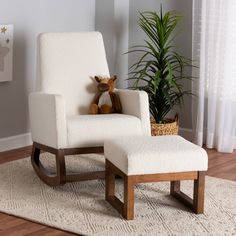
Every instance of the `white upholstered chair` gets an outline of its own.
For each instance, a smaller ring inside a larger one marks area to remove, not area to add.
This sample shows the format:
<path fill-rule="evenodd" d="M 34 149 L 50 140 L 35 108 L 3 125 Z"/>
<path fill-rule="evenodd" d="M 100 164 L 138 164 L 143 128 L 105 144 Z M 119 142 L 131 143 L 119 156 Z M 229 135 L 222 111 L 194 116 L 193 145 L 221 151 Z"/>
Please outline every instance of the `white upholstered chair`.
<path fill-rule="evenodd" d="M 102 36 L 99 32 L 82 32 L 78 33 L 44 33 L 39 36 L 38 41 L 38 87 L 37 92 L 30 94 L 29 100 L 30 122 L 33 142 L 32 159 L 32 164 L 39 177 L 47 184 L 53 186 L 72 181 L 100 178 L 104 178 L 104 171 L 81 174 L 75 174 L 71 175 L 66 172 L 64 155 L 66 155 L 103 152 L 103 148 L 104 140 L 118 136 L 150 135 L 150 127 L 148 101 L 148 97 L 146 92 L 126 90 L 117 90 L 122 104 L 122 114 L 96 115 L 89 115 L 89 107 L 93 99 L 97 87 L 91 78 L 96 75 L 109 76 L 109 72 L 106 57 Z M 40 149 L 55 154 L 56 158 L 56 164 L 57 174 L 48 173 L 40 161 Z"/>

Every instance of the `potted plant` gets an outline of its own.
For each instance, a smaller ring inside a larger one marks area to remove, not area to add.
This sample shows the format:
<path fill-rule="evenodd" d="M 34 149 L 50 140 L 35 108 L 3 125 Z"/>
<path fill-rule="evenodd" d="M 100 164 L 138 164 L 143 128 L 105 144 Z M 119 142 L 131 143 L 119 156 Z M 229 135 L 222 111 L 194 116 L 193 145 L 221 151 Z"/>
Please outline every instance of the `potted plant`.
<path fill-rule="evenodd" d="M 179 54 L 173 45 L 174 31 L 181 18 L 182 17 L 171 10 L 163 15 L 161 7 L 160 16 L 155 12 L 150 11 L 141 13 L 138 22 L 139 25 L 146 35 L 147 37 L 144 44 L 132 47 L 128 53 L 139 53 L 140 58 L 130 68 L 128 81 L 130 79 L 133 85 L 129 88 L 143 90 L 147 92 L 149 97 L 149 106 L 152 117 L 151 121 L 152 135 L 171 134 L 178 134 L 178 116 L 173 119 L 167 119 L 166 116 L 173 107 L 183 103 L 183 97 L 191 92 L 185 90 L 181 82 L 187 79 L 191 79 L 191 76 L 187 76 L 184 70 L 186 66 L 192 66 L 192 61 Z"/>

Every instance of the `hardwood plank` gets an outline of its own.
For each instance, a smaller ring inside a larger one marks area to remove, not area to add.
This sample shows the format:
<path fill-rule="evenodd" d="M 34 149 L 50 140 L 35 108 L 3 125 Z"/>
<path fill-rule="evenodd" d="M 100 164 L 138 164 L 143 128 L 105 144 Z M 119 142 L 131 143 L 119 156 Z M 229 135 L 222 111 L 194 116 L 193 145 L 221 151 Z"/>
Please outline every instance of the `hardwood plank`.
<path fill-rule="evenodd" d="M 236 181 L 236 149 L 233 153 L 227 154 L 229 153 L 220 153 L 218 152 L 214 149 L 206 149 L 206 150 L 208 154 L 209 162 L 209 166 L 208 170 L 206 174 L 209 176 L 211 176 L 226 179 Z"/>
<path fill-rule="evenodd" d="M 2 213 L 0 213 L 0 235 L 3 236 L 21 236 L 30 235 L 34 236 L 38 235 L 47 236 L 55 235 L 56 236 L 72 236 L 77 235 L 67 232 L 63 231 L 50 227 L 40 224 L 29 221 L 16 217 L 12 216 Z"/>
<path fill-rule="evenodd" d="M 0 213 L 0 236 L 8 235 L 9 236 L 10 234 L 19 236 L 23 235 L 32 236 L 38 236 L 36 235 L 45 236 L 53 235 L 58 236 L 71 236 L 76 234 L 70 233 L 35 223 L 22 219 L 12 216 L 6 214 Z M 236 181 L 236 150 L 231 154 L 218 153 L 215 149 L 212 150 L 206 149 L 208 153 L 209 159 L 209 170 L 207 171 L 207 175 Z M 22 148 L 18 149 L 0 153 L 0 164 L 24 158 L 30 156 L 32 146 Z M 14 227 L 20 226 L 18 229 L 14 229 Z M 26 234 L 24 230 L 28 230 Z"/>
<path fill-rule="evenodd" d="M 16 160 L 25 158 L 30 156 L 31 154 L 31 152 L 32 146 L 29 146 L 25 147 L 9 151 L 4 152 L 0 152 L 0 164 L 6 163 L 7 162 Z"/>

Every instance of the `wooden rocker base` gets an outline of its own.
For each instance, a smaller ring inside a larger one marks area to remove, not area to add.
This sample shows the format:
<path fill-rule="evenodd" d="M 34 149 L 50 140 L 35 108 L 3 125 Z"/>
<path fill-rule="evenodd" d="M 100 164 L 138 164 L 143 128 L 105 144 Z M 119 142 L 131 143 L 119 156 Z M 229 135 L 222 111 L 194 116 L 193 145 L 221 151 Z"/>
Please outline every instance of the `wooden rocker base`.
<path fill-rule="evenodd" d="M 128 176 L 106 159 L 106 200 L 126 219 L 131 221 L 134 217 L 134 185 L 138 183 L 156 182 L 163 181 L 171 181 L 170 193 L 172 196 L 179 200 L 185 205 L 192 209 L 196 214 L 203 213 L 204 209 L 204 200 L 205 178 L 205 172 L 197 172 L 199 171 L 187 172 L 176 173 L 158 174 L 136 175 Z M 194 180 L 194 188 L 193 199 L 192 199 L 180 191 L 180 180 Z M 115 195 L 115 175 L 121 176 L 124 180 L 124 202 L 121 202 Z"/>
<path fill-rule="evenodd" d="M 97 179 L 105 179 L 105 171 L 99 171 L 87 173 L 79 174 L 74 173 L 72 174 L 67 174 L 66 172 L 65 159 L 65 155 L 83 154 L 94 153 L 103 153 L 103 147 L 80 148 L 68 149 L 56 149 L 34 142 L 33 144 L 31 158 L 31 162 L 34 169 L 39 178 L 45 183 L 50 186 L 55 186 L 62 185 L 68 182 L 81 181 Z M 50 173 L 42 164 L 40 160 L 40 154 L 41 150 L 54 154 L 56 159 L 56 173 Z"/>

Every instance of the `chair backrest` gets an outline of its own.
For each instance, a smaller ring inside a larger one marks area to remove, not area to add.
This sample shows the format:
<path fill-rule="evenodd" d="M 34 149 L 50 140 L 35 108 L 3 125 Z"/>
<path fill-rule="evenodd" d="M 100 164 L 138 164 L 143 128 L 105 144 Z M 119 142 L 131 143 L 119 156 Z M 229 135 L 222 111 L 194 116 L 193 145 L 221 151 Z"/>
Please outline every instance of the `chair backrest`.
<path fill-rule="evenodd" d="M 38 90 L 43 92 L 63 95 L 66 102 L 66 107 L 67 115 L 82 114 L 88 114 L 90 105 L 96 91 L 96 85 L 92 78 L 96 75 L 109 76 L 109 71 L 105 51 L 102 35 L 98 32 L 78 32 L 74 33 L 43 33 L 39 35 L 38 42 Z"/>

